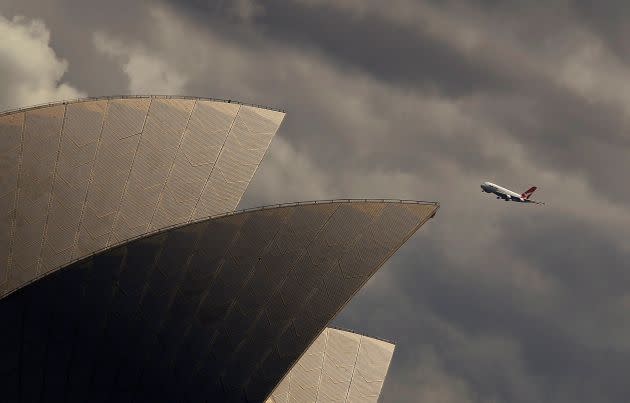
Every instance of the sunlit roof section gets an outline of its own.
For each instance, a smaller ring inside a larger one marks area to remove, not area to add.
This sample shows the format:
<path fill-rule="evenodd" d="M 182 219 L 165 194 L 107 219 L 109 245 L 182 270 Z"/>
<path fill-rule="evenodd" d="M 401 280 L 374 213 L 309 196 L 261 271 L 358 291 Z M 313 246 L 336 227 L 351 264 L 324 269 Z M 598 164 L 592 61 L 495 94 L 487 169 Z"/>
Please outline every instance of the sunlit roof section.
<path fill-rule="evenodd" d="M 319 402 L 377 402 L 394 352 L 394 344 L 381 340 L 334 328 L 326 328 L 309 348 L 268 398 L 266 403 Z"/>
<path fill-rule="evenodd" d="M 235 210 L 284 117 L 284 112 L 231 102 L 185 97 L 151 96 L 130 96 L 79 100 L 0 113 L 0 296 L 5 295 L 43 275 L 96 252 L 153 231 Z"/>

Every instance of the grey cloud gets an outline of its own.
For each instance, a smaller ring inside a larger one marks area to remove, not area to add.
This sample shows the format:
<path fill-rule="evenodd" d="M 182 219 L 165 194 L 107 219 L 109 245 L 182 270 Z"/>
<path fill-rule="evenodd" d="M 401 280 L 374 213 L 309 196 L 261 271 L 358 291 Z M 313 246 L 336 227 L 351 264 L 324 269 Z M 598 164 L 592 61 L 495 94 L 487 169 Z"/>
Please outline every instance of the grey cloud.
<path fill-rule="evenodd" d="M 312 110 L 303 112 L 299 100 L 291 100 L 294 121 L 288 120 L 287 125 L 294 137 L 309 144 L 308 150 L 317 150 L 321 143 L 310 139 L 350 132 L 372 137 L 378 136 L 390 138 L 383 146 L 365 152 L 366 169 L 375 165 L 385 169 L 425 170 L 435 154 L 452 159 L 467 170 L 475 169 L 483 176 L 506 162 L 482 157 L 484 144 L 479 138 L 485 130 L 498 129 L 506 137 L 526 147 L 531 163 L 570 175 L 581 174 L 596 188 L 612 200 L 628 202 L 630 191 L 618 188 L 609 178 L 630 168 L 622 154 L 630 150 L 630 145 L 624 134 L 629 128 L 625 111 L 627 104 L 597 99 L 593 95 L 577 93 L 575 87 L 568 88 L 560 77 L 565 62 L 569 62 L 564 46 L 582 46 L 571 32 L 591 26 L 573 17 L 577 12 L 574 7 L 556 5 L 559 16 L 552 18 L 535 6 L 521 6 L 516 12 L 509 7 L 483 3 L 489 14 L 482 19 L 483 9 L 461 7 L 449 17 L 447 6 L 432 6 L 455 26 L 460 22 L 482 34 L 481 42 L 470 51 L 453 45 L 458 39 L 445 33 L 436 34 L 421 24 L 413 25 L 397 23 L 376 13 L 362 13 L 358 18 L 342 6 L 334 7 L 326 2 L 265 2 L 265 12 L 246 29 L 220 23 L 225 13 L 223 8 L 197 1 L 179 2 L 174 3 L 186 5 L 190 21 L 201 26 L 210 20 L 214 35 L 231 36 L 235 30 L 244 35 L 262 35 L 267 39 L 297 48 L 321 52 L 349 76 L 367 74 L 383 84 L 384 93 L 373 92 L 364 102 L 372 104 L 375 115 L 388 121 L 387 128 L 375 134 L 376 127 L 358 123 L 343 127 Z M 421 109 L 423 105 L 394 105 L 395 99 L 386 92 L 396 91 L 398 100 L 404 92 L 430 94 L 435 97 L 451 100 L 458 105 L 457 114 L 477 124 L 458 126 L 448 138 L 432 128 L 434 122 Z M 558 46 L 559 52 L 529 43 L 550 42 Z M 510 28 L 502 19 L 512 22 L 519 27 L 517 32 L 504 32 Z M 294 128 L 292 122 L 302 122 L 302 129 Z M 335 150 L 326 150 L 338 162 Z M 590 152 L 595 147 L 605 148 L 598 153 Z M 600 155 L 620 155 L 602 160 Z M 594 74 L 607 75 L 606 70 Z M 335 101 L 341 104 L 345 102 L 343 98 Z"/>
<path fill-rule="evenodd" d="M 545 267 L 548 273 L 558 278 L 561 283 L 579 294 L 582 298 L 591 299 L 601 295 L 612 296 L 625 294 L 630 284 L 630 272 L 624 268 L 624 262 L 630 261 L 630 252 L 618 242 L 618 234 L 613 231 L 567 217 L 556 216 L 546 220 L 522 223 L 511 218 L 505 223 L 506 227 L 519 226 L 514 235 L 514 241 L 503 246 L 510 249 L 510 255 L 529 260 L 532 264 Z"/>
<path fill-rule="evenodd" d="M 420 27 L 416 29 L 395 25 L 377 15 L 368 14 L 360 18 L 355 18 L 334 8 L 325 6 L 316 7 L 291 1 L 274 1 L 264 2 L 265 12 L 254 19 L 255 26 L 265 35 L 273 39 L 299 47 L 308 47 L 323 51 L 341 65 L 346 65 L 349 69 L 358 68 L 402 87 L 411 86 L 434 88 L 451 95 L 469 93 L 475 90 L 513 86 L 507 77 L 498 77 L 477 61 L 468 59 L 455 50 L 436 40 Z M 173 0 L 174 4 L 187 7 L 190 18 L 201 24 L 223 20 L 231 8 L 212 5 L 200 0 L 181 1 Z"/>
<path fill-rule="evenodd" d="M 628 54 L 628 50 L 630 50 L 630 43 L 627 39 L 628 35 L 627 23 L 625 18 L 630 10 L 628 3 L 621 1 L 611 1 L 604 4 L 598 4 L 590 1 L 582 0 L 573 0 L 571 4 L 577 18 L 596 32 L 605 39 L 607 44 L 621 57 L 627 62 L 630 61 Z"/>
<path fill-rule="evenodd" d="M 116 63 L 96 50 L 92 41 L 92 34 L 99 30 L 109 30 L 132 37 L 143 34 L 148 30 L 146 8 L 149 3 L 145 1 L 130 2 L 122 0 L 101 2 L 74 0 L 51 0 L 44 3 L 35 1 L 5 0 L 0 7 L 0 12 L 9 18 L 18 15 L 42 19 L 51 29 L 51 46 L 60 57 L 70 61 L 70 65 L 63 79 L 86 91 L 89 96 L 128 94 L 128 79 Z"/>
<path fill-rule="evenodd" d="M 149 53 L 141 45 L 129 45 L 111 38 L 100 32 L 95 32 L 93 39 L 94 47 L 102 54 L 119 61 L 129 81 L 129 91 L 134 94 L 158 93 L 163 94 L 182 94 L 187 78 L 179 72 L 175 65 Z"/>

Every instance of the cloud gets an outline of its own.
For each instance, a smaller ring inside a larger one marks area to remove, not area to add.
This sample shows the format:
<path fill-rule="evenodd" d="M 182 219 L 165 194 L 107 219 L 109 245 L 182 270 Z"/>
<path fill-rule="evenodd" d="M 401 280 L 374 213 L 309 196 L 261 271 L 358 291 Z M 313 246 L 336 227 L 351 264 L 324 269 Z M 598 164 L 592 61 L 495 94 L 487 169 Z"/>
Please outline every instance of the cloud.
<path fill-rule="evenodd" d="M 414 394 L 418 402 L 462 403 L 472 403 L 478 401 L 474 399 L 474 393 L 469 385 L 462 379 L 447 373 L 440 369 L 440 364 L 432 360 L 428 354 L 424 354 L 420 367 L 414 369 L 416 381 L 412 389 L 407 385 L 400 385 L 400 387 L 411 389 L 406 393 L 410 395 Z M 486 400 L 487 403 L 492 403 Z M 394 383 L 400 383 L 395 381 Z"/>
<path fill-rule="evenodd" d="M 68 62 L 57 57 L 54 50 L 50 47 L 50 32 L 43 21 L 35 19 L 31 20 L 24 17 L 17 16 L 10 20 L 0 15 L 0 70 L 0 80 L 3 90 L 0 96 L 0 109 L 7 109 L 60 100 L 73 99 L 86 95 L 71 85 L 61 81 L 68 68 Z"/>
<path fill-rule="evenodd" d="M 338 2 L 327 0 L 298 0 L 287 2 L 265 1 L 266 13 L 255 20 L 252 29 L 269 42 L 288 45 L 304 54 L 310 54 L 360 78 L 371 76 L 389 90 L 396 88 L 412 94 L 434 95 L 444 103 L 456 105 L 461 116 L 480 123 L 468 130 L 453 133 L 461 145 L 442 140 L 441 148 L 449 148 L 468 169 L 494 162 L 480 157 L 480 150 L 473 142 L 491 126 L 500 133 L 491 137 L 517 144 L 527 154 L 530 167 L 538 165 L 547 170 L 570 176 L 580 176 L 597 191 L 618 202 L 627 203 L 630 199 L 630 189 L 621 189 L 608 179 L 617 173 L 630 169 L 630 162 L 622 155 L 630 150 L 630 143 L 623 135 L 628 129 L 628 91 L 624 90 L 629 80 L 625 61 L 608 37 L 602 37 L 590 21 L 584 21 L 581 4 L 559 2 L 552 5 L 553 13 L 534 5 L 510 2 L 500 7 L 481 1 L 469 5 L 453 2 L 423 2 L 400 0 L 386 6 L 376 1 Z M 226 11 L 218 7 L 208 13 L 196 2 L 173 1 L 180 13 L 185 10 L 191 20 L 201 25 L 212 20 L 212 32 L 235 40 L 235 26 L 222 24 Z M 410 154 L 411 147 L 395 150 L 404 154 L 395 163 L 405 164 L 414 160 Z M 241 35 L 237 42 L 254 47 L 261 43 Z M 614 8 L 602 7 L 597 16 L 613 14 Z M 468 153 L 465 146 L 470 143 L 474 146 Z M 426 161 L 422 154 L 415 161 Z M 378 158 L 384 163 L 391 162 L 386 158 Z M 599 152 L 584 153 L 592 148 Z M 409 132 L 409 124 L 402 133 Z"/>
<path fill-rule="evenodd" d="M 255 201 L 250 198 L 240 205 L 240 208 L 245 208 L 277 203 L 312 200 L 321 200 L 327 198 L 328 194 L 326 190 L 330 185 L 328 179 L 318 168 L 308 156 L 298 153 L 283 137 L 278 136 L 273 141 L 267 154 L 260 167 L 255 179 L 249 187 L 248 192 L 256 195 Z M 308 181 L 303 180 L 308 176 Z"/>
<path fill-rule="evenodd" d="M 94 45 L 98 51 L 110 57 L 117 59 L 129 80 L 129 91 L 133 94 L 157 94 L 180 95 L 188 79 L 183 75 L 166 59 L 150 52 L 144 47 L 140 45 L 129 45 L 117 40 L 102 32 L 96 32 L 93 37 Z"/>
<path fill-rule="evenodd" d="M 231 14 L 237 18 L 243 21 L 250 21 L 259 16 L 263 15 L 265 11 L 264 6 L 254 0 L 237 0 L 232 2 L 230 10 Z"/>

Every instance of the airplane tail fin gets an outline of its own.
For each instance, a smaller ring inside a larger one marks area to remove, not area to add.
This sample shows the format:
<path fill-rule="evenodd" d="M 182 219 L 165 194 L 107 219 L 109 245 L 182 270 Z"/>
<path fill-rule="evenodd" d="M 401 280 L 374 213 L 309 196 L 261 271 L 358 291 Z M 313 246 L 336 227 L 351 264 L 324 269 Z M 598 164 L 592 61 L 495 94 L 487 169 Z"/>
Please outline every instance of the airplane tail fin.
<path fill-rule="evenodd" d="M 534 192 L 537 188 L 536 186 L 533 186 L 523 193 L 522 193 L 521 197 L 525 199 L 529 199 L 530 197 Z"/>

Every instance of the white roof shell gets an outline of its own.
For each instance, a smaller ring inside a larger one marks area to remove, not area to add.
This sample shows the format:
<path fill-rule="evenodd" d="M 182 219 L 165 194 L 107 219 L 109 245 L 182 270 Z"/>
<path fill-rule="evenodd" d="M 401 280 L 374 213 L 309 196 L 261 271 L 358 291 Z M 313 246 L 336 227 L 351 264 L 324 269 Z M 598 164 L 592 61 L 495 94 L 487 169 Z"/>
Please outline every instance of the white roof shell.
<path fill-rule="evenodd" d="M 235 210 L 285 115 L 283 112 L 229 102 L 195 98 L 156 96 L 139 96 L 90 99 L 59 103 L 9 112 L 0 115 L 0 297 L 46 274 L 98 251 L 153 231 Z"/>
<path fill-rule="evenodd" d="M 331 328 L 326 328 L 274 390 L 266 403 L 323 402 L 377 402 L 394 352 L 394 344 L 347 331 Z"/>

